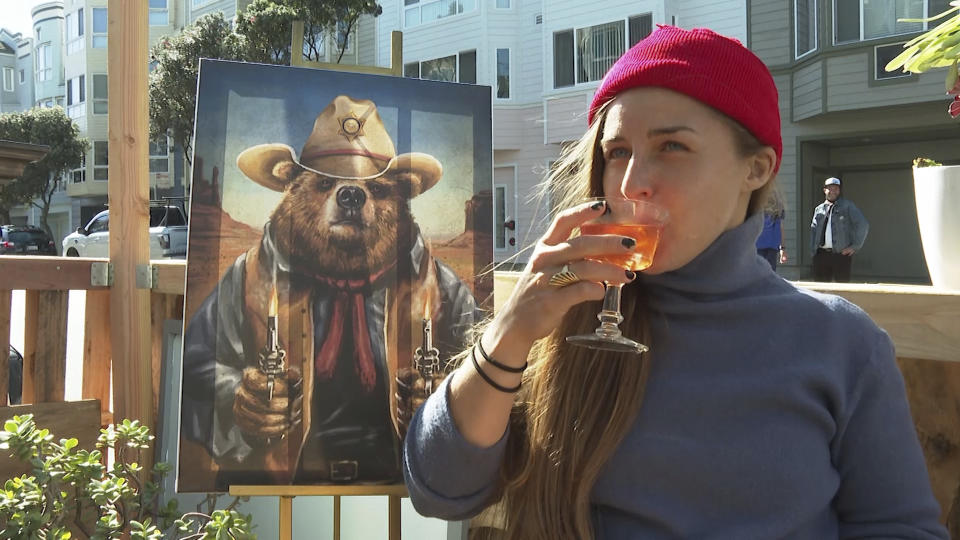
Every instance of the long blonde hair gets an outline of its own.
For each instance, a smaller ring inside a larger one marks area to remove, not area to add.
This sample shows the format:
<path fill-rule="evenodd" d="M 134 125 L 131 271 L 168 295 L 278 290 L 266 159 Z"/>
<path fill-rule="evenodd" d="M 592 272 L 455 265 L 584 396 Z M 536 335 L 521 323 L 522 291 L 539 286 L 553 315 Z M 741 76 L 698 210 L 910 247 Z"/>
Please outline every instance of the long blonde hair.
<path fill-rule="evenodd" d="M 535 344 L 529 356 L 530 366 L 524 374 L 522 389 L 510 417 L 510 437 L 500 475 L 498 517 L 505 530 L 484 529 L 476 536 L 514 540 L 572 538 L 593 539 L 590 496 L 598 475 L 633 425 L 640 408 L 651 361 L 655 361 L 655 346 L 641 357 L 631 354 L 597 351 L 567 345 L 563 336 L 593 331 L 600 302 L 588 302 L 572 307 L 555 331 Z M 565 149 L 546 182 L 555 208 L 567 208 L 586 196 L 602 196 L 603 159 L 599 144 L 606 115 L 605 106 L 581 139 Z M 650 344 L 647 312 L 638 282 L 623 287 L 622 310 L 626 315 L 621 327 L 625 335 L 639 337 L 642 342 Z M 744 155 L 749 155 L 764 146 L 735 121 L 724 116 L 730 122 L 738 149 Z M 771 182 L 752 194 L 748 214 L 761 210 Z"/>

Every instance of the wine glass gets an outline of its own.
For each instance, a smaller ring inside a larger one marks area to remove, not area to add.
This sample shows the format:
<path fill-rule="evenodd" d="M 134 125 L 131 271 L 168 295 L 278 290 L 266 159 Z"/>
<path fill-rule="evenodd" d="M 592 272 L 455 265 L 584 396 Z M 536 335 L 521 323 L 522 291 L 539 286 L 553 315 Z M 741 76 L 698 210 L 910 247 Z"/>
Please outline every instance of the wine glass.
<path fill-rule="evenodd" d="M 619 235 L 633 238 L 637 243 L 632 251 L 606 254 L 587 258 L 593 260 L 615 264 L 627 270 L 640 271 L 651 266 L 662 229 L 669 215 L 665 208 L 646 201 L 613 197 L 591 199 L 587 202 L 603 201 L 606 207 L 603 215 L 581 225 L 580 235 Z M 619 324 L 623 319 L 620 309 L 622 284 L 606 284 L 602 308 L 597 317 L 601 323 L 593 333 L 566 337 L 566 341 L 571 344 L 597 349 L 640 354 L 647 351 L 648 347 L 622 335 Z"/>

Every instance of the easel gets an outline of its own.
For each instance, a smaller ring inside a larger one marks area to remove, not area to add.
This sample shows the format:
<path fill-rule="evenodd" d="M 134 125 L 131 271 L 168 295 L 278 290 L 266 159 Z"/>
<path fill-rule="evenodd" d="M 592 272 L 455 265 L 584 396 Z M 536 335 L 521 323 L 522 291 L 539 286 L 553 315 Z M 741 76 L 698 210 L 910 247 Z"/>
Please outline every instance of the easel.
<path fill-rule="evenodd" d="M 294 496 L 333 496 L 333 540 L 340 540 L 341 496 L 388 496 L 388 539 L 393 540 L 401 540 L 400 499 L 408 494 L 404 485 L 328 485 L 248 486 L 238 485 L 229 487 L 229 495 L 234 496 L 279 496 L 279 540 L 292 540 L 292 504 Z M 396 31 L 391 32 L 391 68 L 314 62 L 302 58 L 304 25 L 302 21 L 294 21 L 292 28 L 291 66 L 393 76 L 402 76 L 402 32 Z"/>

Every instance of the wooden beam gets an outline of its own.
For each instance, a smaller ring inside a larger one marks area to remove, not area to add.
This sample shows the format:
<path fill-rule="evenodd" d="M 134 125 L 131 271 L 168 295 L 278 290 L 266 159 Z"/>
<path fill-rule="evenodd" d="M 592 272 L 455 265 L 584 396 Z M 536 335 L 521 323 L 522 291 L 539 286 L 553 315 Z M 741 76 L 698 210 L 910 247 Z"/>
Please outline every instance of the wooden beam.
<path fill-rule="evenodd" d="M 152 290 L 156 293 L 183 295 L 185 290 L 186 277 L 186 260 L 154 260 L 150 262 L 157 270 L 157 279 Z"/>
<path fill-rule="evenodd" d="M 0 404 L 4 405 L 8 405 L 9 377 L 9 364 L 10 330 L 11 314 L 12 294 L 11 290 L 0 289 Z"/>
<path fill-rule="evenodd" d="M 39 290 L 25 290 L 24 320 L 24 347 L 22 352 L 23 358 L 22 385 L 22 404 L 35 403 L 34 390 L 34 381 L 37 357 L 37 330 L 39 318 Z"/>
<path fill-rule="evenodd" d="M 118 419 L 137 419 L 151 428 L 156 425 L 152 415 L 152 378 L 150 354 L 150 291 L 136 288 L 136 266 L 149 264 L 148 227 L 148 90 L 147 85 L 148 71 L 148 2 L 123 0 L 108 0 L 108 92 L 111 97 L 108 106 L 109 175 L 108 194 L 110 209 L 110 259 L 114 269 L 110 306 L 113 365 L 114 417 Z M 144 469 L 149 470 L 152 464 L 144 463 Z"/>
<path fill-rule="evenodd" d="M 229 495 L 234 496 L 329 496 L 335 495 L 346 496 L 377 496 L 394 495 L 404 497 L 408 495 L 405 485 L 399 485 L 235 485 L 229 487 Z"/>
<path fill-rule="evenodd" d="M 95 287 L 91 285 L 91 272 L 94 263 L 107 263 L 106 259 L 40 256 L 2 256 L 0 260 L 0 273 L 3 277 L 5 287 L 14 290 L 23 289 L 46 290 L 84 290 L 102 288 L 106 287 Z"/>
<path fill-rule="evenodd" d="M 103 409 L 101 413 L 110 409 L 111 351 L 110 324 L 110 292 L 106 290 L 92 290 L 86 292 L 84 328 L 84 341 L 82 371 L 82 398 L 87 399 L 98 399 Z"/>
<path fill-rule="evenodd" d="M 66 358 L 68 291 L 39 291 L 38 296 L 38 318 L 35 362 L 33 364 L 34 403 L 53 402 L 63 401 L 65 396 Z"/>
<path fill-rule="evenodd" d="M 388 497 L 388 540 L 401 540 L 401 500 L 399 496 L 392 495 Z"/>

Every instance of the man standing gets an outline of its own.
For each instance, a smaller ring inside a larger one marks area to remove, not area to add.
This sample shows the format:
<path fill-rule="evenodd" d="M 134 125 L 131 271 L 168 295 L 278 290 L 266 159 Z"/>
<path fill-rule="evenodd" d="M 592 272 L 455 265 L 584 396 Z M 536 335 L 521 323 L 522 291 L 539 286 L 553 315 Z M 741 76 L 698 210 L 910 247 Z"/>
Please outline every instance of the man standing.
<path fill-rule="evenodd" d="M 815 281 L 826 281 L 849 282 L 853 254 L 861 249 L 868 233 L 869 224 L 864 216 L 854 204 L 841 196 L 841 180 L 832 176 L 824 182 L 825 201 L 815 209 L 811 226 L 811 249 L 814 253 L 813 258 L 813 272 Z"/>

